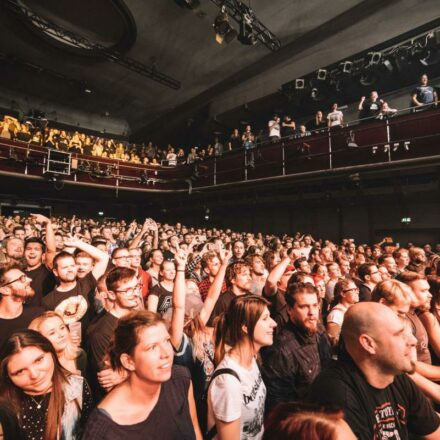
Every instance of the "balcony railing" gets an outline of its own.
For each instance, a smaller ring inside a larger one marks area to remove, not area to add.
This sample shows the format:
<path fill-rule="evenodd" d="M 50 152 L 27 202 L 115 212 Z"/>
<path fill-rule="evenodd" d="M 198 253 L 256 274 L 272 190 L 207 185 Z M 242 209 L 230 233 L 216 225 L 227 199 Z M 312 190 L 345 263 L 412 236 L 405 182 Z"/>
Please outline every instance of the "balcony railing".
<path fill-rule="evenodd" d="M 59 175 L 45 172 L 49 151 L 45 148 L 0 138 L 0 174 L 39 179 L 48 178 L 62 180 L 66 183 L 97 186 L 139 191 L 189 191 L 193 188 L 216 187 L 246 182 L 285 178 L 289 176 L 304 176 L 346 169 L 362 169 L 372 167 L 384 167 L 399 163 L 440 160 L 440 110 L 428 109 L 420 112 L 403 114 L 384 120 L 374 120 L 364 123 L 336 128 L 319 130 L 306 137 L 298 138 L 283 138 L 275 142 L 265 142 L 248 151 L 242 149 L 229 152 L 220 157 L 211 158 L 195 164 L 170 167 L 136 165 L 125 162 L 76 154 L 71 155 L 70 175 Z"/>

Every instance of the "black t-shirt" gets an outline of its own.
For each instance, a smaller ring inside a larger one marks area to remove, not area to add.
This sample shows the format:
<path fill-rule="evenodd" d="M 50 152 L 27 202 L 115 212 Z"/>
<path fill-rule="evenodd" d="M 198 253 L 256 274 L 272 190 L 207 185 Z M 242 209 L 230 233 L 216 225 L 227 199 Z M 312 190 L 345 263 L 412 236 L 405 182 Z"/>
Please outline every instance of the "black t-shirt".
<path fill-rule="evenodd" d="M 360 113 L 360 117 L 363 118 L 370 118 L 374 117 L 378 115 L 380 111 L 381 103 L 378 98 L 374 103 L 370 99 L 366 99 L 363 103 L 362 105 L 362 109 Z"/>
<path fill-rule="evenodd" d="M 157 312 L 163 315 L 172 307 L 172 292 L 166 289 L 159 283 L 151 289 L 149 295 L 158 296 L 158 301 Z"/>
<path fill-rule="evenodd" d="M 104 369 L 102 362 L 103 359 L 106 354 L 118 323 L 118 318 L 108 312 L 105 312 L 97 317 L 89 326 L 88 330 L 89 358 L 92 365 L 97 371 Z"/>
<path fill-rule="evenodd" d="M 231 145 L 231 149 L 234 150 L 238 149 L 242 147 L 242 143 L 241 138 L 238 134 L 238 136 L 231 135 L 229 141 Z"/>
<path fill-rule="evenodd" d="M 35 294 L 30 300 L 26 301 L 26 306 L 41 306 L 43 297 L 53 290 L 55 288 L 56 282 L 54 274 L 43 264 L 36 269 L 32 270 L 26 270 L 25 273 L 28 277 L 32 279 L 31 286 L 34 290 Z"/>
<path fill-rule="evenodd" d="M 342 360 L 334 362 L 332 366 L 320 373 L 309 390 L 307 400 L 311 403 L 326 407 L 343 409 L 345 413 L 345 419 L 359 440 L 392 439 L 409 439 L 409 433 L 420 436 L 425 436 L 435 431 L 440 426 L 440 419 L 431 406 L 429 402 L 412 380 L 405 374 L 396 376 L 393 383 L 383 389 L 374 388 L 367 382 L 364 376 L 351 359 L 345 355 Z"/>
<path fill-rule="evenodd" d="M 145 420 L 133 425 L 120 425 L 113 421 L 108 413 L 104 410 L 96 408 L 90 416 L 82 440 L 129 440 L 150 439 L 173 440 L 192 440 L 196 438 L 189 411 L 188 398 L 188 392 L 190 384 L 190 376 L 188 370 L 184 367 L 175 365 L 172 369 L 171 379 L 162 384 L 158 402 Z"/>
<path fill-rule="evenodd" d="M 26 329 L 32 320 L 37 317 L 41 315 L 44 311 L 44 309 L 40 307 L 27 307 L 23 309 L 22 314 L 15 318 L 11 319 L 6 319 L 0 318 L 0 357 L 1 359 L 1 354 L 4 345 L 7 341 L 10 336 L 16 331 Z"/>
<path fill-rule="evenodd" d="M 212 327 L 214 322 L 215 318 L 228 309 L 229 305 L 235 297 L 236 296 L 233 292 L 228 290 L 224 293 L 221 294 L 217 301 L 209 319 L 207 325 Z"/>
<path fill-rule="evenodd" d="M 63 312 L 65 301 L 73 297 L 82 297 L 81 303 L 86 307 L 85 313 L 80 320 L 81 324 L 82 338 L 83 342 L 86 335 L 86 331 L 89 323 L 95 315 L 94 306 L 94 294 L 96 286 L 96 280 L 90 271 L 84 278 L 77 278 L 75 287 L 67 292 L 60 291 L 56 288 L 44 297 L 42 303 L 44 308 L 48 310 L 54 310 L 61 314 L 63 318 L 66 317 Z"/>

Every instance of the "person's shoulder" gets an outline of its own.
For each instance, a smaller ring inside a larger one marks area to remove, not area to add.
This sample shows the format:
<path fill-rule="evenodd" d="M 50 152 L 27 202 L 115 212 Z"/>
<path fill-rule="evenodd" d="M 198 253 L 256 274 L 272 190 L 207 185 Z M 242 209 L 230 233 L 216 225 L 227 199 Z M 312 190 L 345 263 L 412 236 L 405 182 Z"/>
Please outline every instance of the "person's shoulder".
<path fill-rule="evenodd" d="M 171 379 L 174 380 L 191 379 L 191 376 L 189 371 L 187 367 L 180 365 L 173 364 L 172 369 Z"/>
<path fill-rule="evenodd" d="M 35 306 L 37 307 L 26 307 L 23 309 L 23 313 L 22 316 L 25 317 L 32 319 L 39 316 L 45 312 L 44 308 Z"/>

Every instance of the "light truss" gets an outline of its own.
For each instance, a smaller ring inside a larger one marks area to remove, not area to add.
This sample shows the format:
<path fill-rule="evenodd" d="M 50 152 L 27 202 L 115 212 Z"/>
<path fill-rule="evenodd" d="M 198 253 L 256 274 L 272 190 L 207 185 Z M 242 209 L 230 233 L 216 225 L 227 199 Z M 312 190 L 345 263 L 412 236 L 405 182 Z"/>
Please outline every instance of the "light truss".
<path fill-rule="evenodd" d="M 253 35 L 271 51 L 278 51 L 281 47 L 281 43 L 279 39 L 262 23 L 259 20 L 252 9 L 241 1 L 237 0 L 210 0 L 220 8 L 224 8 L 226 13 L 240 25 L 243 21 L 251 27 L 253 31 Z"/>
<path fill-rule="evenodd" d="M 154 66 L 150 67 L 140 62 L 125 56 L 115 50 L 107 48 L 99 43 L 93 42 L 82 36 L 68 30 L 57 24 L 43 18 L 36 14 L 25 6 L 13 0 L 6 0 L 6 6 L 17 15 L 29 22 L 45 34 L 70 46 L 92 52 L 108 61 L 113 62 L 172 89 L 177 90 L 181 88 L 181 83 L 177 80 L 157 70 Z"/>

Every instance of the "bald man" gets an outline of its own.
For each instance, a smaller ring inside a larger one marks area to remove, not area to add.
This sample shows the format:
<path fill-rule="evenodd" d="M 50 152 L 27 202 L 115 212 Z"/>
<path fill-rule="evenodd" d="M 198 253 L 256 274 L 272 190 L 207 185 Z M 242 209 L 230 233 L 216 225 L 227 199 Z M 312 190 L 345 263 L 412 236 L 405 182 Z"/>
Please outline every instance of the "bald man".
<path fill-rule="evenodd" d="M 346 350 L 333 365 L 320 373 L 312 385 L 307 396 L 307 400 L 321 406 L 344 409 L 345 419 L 357 437 L 362 440 L 385 439 L 408 439 L 410 434 L 419 436 L 426 439 L 440 439 L 440 419 L 417 386 L 405 373 L 412 373 L 415 368 L 415 359 L 412 352 L 417 340 L 405 327 L 404 322 L 388 307 L 380 303 L 365 302 L 354 305 L 346 312 L 341 334 Z"/>

